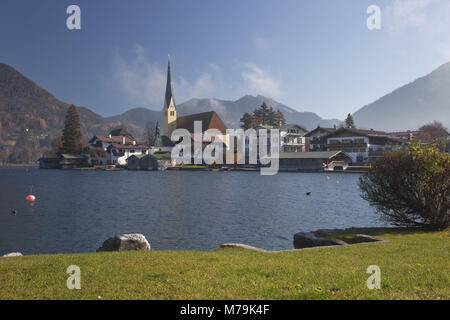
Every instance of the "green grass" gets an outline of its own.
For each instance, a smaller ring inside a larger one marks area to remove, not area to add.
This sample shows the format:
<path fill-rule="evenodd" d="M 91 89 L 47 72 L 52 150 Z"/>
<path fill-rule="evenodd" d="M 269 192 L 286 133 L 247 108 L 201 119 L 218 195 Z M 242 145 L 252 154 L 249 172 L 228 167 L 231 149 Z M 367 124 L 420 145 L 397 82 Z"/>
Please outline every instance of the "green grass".
<path fill-rule="evenodd" d="M 53 255 L 38 255 L 13 258 L 0 258 L 0 299 L 100 299 L 177 299 L 439 299 L 450 299 L 450 231 L 438 232 L 401 232 L 389 230 L 363 230 L 367 233 L 391 241 L 339 247 L 274 253 L 263 253 L 236 248 L 220 249 L 213 251 L 172 251 L 124 252 Z M 70 290 L 66 289 L 67 267 L 73 264 L 81 267 L 81 290 Z M 369 290 L 366 286 L 368 265 L 378 265 L 381 269 L 381 290 Z"/>

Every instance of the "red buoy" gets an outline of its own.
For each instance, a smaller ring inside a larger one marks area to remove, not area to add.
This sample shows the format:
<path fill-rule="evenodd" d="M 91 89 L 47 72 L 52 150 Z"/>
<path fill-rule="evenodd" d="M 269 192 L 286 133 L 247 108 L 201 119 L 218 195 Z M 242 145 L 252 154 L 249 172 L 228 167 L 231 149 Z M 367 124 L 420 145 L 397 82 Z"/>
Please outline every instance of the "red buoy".
<path fill-rule="evenodd" d="M 35 201 L 36 199 L 37 198 L 33 195 L 28 195 L 26 198 L 27 201 Z"/>

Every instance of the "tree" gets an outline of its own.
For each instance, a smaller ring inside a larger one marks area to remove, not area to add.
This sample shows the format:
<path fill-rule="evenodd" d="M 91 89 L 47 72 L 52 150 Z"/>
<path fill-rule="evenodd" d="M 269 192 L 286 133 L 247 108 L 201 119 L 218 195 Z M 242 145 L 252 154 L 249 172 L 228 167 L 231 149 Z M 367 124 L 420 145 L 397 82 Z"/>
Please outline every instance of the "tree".
<path fill-rule="evenodd" d="M 442 123 L 437 121 L 433 121 L 433 122 L 426 124 L 419 128 L 420 133 L 418 135 L 419 139 L 423 141 L 424 142 L 436 142 L 438 143 L 445 142 L 449 134 L 447 130 L 443 125 Z"/>
<path fill-rule="evenodd" d="M 81 132 L 80 127 L 80 121 L 77 109 L 74 105 L 71 105 L 67 111 L 64 126 L 62 138 L 62 146 L 58 153 L 60 154 L 63 153 L 76 154 L 81 153 L 85 150 L 85 146 Z"/>
<path fill-rule="evenodd" d="M 240 120 L 242 128 L 247 129 L 251 128 L 257 125 L 274 126 L 284 125 L 286 121 L 285 120 L 284 115 L 280 110 L 274 111 L 273 107 L 268 107 L 264 101 L 259 108 L 255 108 L 252 115 L 246 112 Z"/>
<path fill-rule="evenodd" d="M 368 173 L 360 177 L 359 186 L 362 191 L 362 197 L 366 200 L 380 212 L 383 218 L 397 226 L 416 227 L 427 227 L 437 230 L 442 230 L 448 227 L 450 222 L 449 212 L 450 208 L 450 154 L 441 151 L 435 146 L 430 145 L 422 147 L 419 142 L 414 142 L 408 149 L 389 152 L 383 157 L 374 162 Z"/>
<path fill-rule="evenodd" d="M 62 136 L 59 136 L 54 139 L 53 139 L 51 143 L 51 148 L 43 155 L 46 157 L 56 157 L 60 155 L 60 153 L 59 153 L 62 148 Z"/>
<path fill-rule="evenodd" d="M 246 130 L 252 128 L 254 123 L 254 119 L 253 116 L 248 113 L 245 113 L 240 120 L 241 126 L 244 130 Z"/>
<path fill-rule="evenodd" d="M 29 136 L 28 132 L 23 132 L 18 138 L 14 147 L 11 153 L 8 158 L 8 162 L 12 163 L 23 164 L 27 164 L 33 161 L 33 152 L 35 148 L 33 147 L 33 143 L 30 136 Z"/>
<path fill-rule="evenodd" d="M 275 115 L 275 122 L 279 125 L 285 125 L 286 123 L 286 121 L 283 113 L 278 109 Z"/>
<path fill-rule="evenodd" d="M 346 121 L 345 119 L 345 124 L 346 128 L 355 128 L 355 125 L 353 117 L 350 113 L 347 116 Z"/>
<path fill-rule="evenodd" d="M 146 141 L 149 146 L 151 146 L 155 139 L 158 134 L 159 136 L 159 130 L 158 121 L 156 124 L 152 121 L 148 121 L 145 127 L 144 136 Z"/>

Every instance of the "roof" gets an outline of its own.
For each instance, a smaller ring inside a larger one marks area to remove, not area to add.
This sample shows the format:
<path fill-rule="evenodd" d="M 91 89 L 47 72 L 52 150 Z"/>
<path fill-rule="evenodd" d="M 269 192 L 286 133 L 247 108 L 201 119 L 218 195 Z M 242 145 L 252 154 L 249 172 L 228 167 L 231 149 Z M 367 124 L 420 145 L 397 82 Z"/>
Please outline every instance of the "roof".
<path fill-rule="evenodd" d="M 157 159 L 158 160 L 170 160 L 171 158 L 171 153 L 157 153 L 153 154 L 147 154 L 131 155 L 131 156 L 127 158 L 127 160 L 133 157 L 135 157 L 140 160 L 146 157 L 153 157 Z"/>
<path fill-rule="evenodd" d="M 338 136 L 344 133 L 351 134 L 351 136 L 361 136 L 378 139 L 379 138 L 389 141 L 399 143 L 403 140 L 398 137 L 394 136 L 389 133 L 382 131 L 377 131 L 372 129 L 368 130 L 367 129 L 347 128 L 341 128 L 336 131 L 327 135 L 326 138 L 330 138 Z"/>
<path fill-rule="evenodd" d="M 88 155 L 80 154 L 61 154 L 61 157 L 65 159 L 87 159 L 88 157 Z"/>
<path fill-rule="evenodd" d="M 304 136 L 309 137 L 315 133 L 319 131 L 324 131 L 330 133 L 332 133 L 336 131 L 337 130 L 336 128 L 322 127 L 319 126 L 317 127 L 311 131 L 310 131 Z"/>
<path fill-rule="evenodd" d="M 134 137 L 125 129 L 126 128 L 121 127 L 119 128 L 114 129 L 109 132 L 109 135 L 114 136 L 126 136 L 132 138 Z"/>
<path fill-rule="evenodd" d="M 138 155 L 132 155 L 126 159 L 128 160 L 130 158 L 135 157 L 139 159 L 141 159 L 145 157 L 145 156 L 149 156 L 145 154 L 140 154 Z"/>
<path fill-rule="evenodd" d="M 287 125 L 282 125 L 280 128 L 280 130 L 284 130 L 290 128 L 297 128 L 306 132 L 308 132 L 308 130 L 307 130 L 303 127 L 299 125 L 295 124 L 285 124 Z"/>
<path fill-rule="evenodd" d="M 152 144 L 153 147 L 172 147 L 175 145 L 173 141 L 168 137 L 166 136 L 162 136 L 158 135 L 154 140 Z"/>
<path fill-rule="evenodd" d="M 125 144 L 131 143 L 134 141 L 128 136 L 111 136 L 112 137 L 107 136 L 103 136 L 97 135 L 99 136 L 94 136 L 89 142 L 91 143 L 96 139 L 106 143 L 117 143 L 122 144 L 123 140 L 124 137 L 125 137 Z"/>
<path fill-rule="evenodd" d="M 155 153 L 153 154 L 152 155 L 152 156 L 159 160 L 170 160 L 171 158 L 171 153 Z"/>
<path fill-rule="evenodd" d="M 217 129 L 224 134 L 226 133 L 226 126 L 214 110 L 209 112 L 206 112 L 189 115 L 177 118 L 177 129 L 181 128 L 189 131 L 190 133 L 194 133 L 194 121 L 202 121 L 202 133 L 210 129 Z"/>
<path fill-rule="evenodd" d="M 150 149 L 146 146 L 141 144 L 132 145 L 134 144 L 121 144 L 113 143 L 107 148 L 111 148 L 112 147 L 118 149 Z"/>
<path fill-rule="evenodd" d="M 280 153 L 279 156 L 280 159 L 330 159 L 339 154 L 342 154 L 350 158 L 347 154 L 341 151 L 323 151 L 321 152 L 291 152 L 293 153 L 286 152 Z"/>

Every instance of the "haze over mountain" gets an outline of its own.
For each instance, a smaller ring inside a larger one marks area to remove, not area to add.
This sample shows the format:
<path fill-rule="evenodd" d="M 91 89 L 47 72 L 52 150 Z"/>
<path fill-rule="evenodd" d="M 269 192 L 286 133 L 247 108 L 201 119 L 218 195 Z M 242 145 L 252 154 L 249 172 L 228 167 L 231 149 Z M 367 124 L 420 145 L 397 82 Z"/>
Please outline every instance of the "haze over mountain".
<path fill-rule="evenodd" d="M 323 119 L 313 112 L 299 112 L 270 98 L 259 95 L 255 96 L 250 95 L 246 95 L 236 101 L 222 100 L 212 98 L 210 99 L 192 99 L 182 104 L 178 105 L 177 109 L 180 115 L 209 111 L 216 111 L 229 128 L 239 128 L 241 124 L 239 120 L 245 112 L 250 113 L 250 114 L 264 102 L 275 110 L 281 110 L 286 118 L 286 122 L 298 124 L 310 130 L 314 128 L 318 125 L 325 126 L 333 126 L 341 123 L 341 121 L 337 119 Z"/>
<path fill-rule="evenodd" d="M 36 159 L 50 146 L 51 140 L 60 135 L 63 128 L 65 117 L 69 104 L 56 98 L 50 93 L 7 64 L 0 63 L 0 149 L 5 152 L 0 155 L 0 160 L 5 160 L 12 151 L 17 147 L 16 142 L 26 136 L 29 142 L 29 147 L 33 150 L 29 154 L 29 158 Z M 264 101 L 275 109 L 282 110 L 288 122 L 298 123 L 310 129 L 319 124 L 328 126 L 339 122 L 339 120 L 324 120 L 315 114 L 307 112 L 298 112 L 269 98 L 259 96 L 255 97 L 248 95 L 236 101 L 228 101 L 216 99 L 192 99 L 177 106 L 180 116 L 188 114 L 214 110 L 222 117 L 227 126 L 234 128 L 239 128 L 239 120 L 246 111 L 250 113 Z M 96 134 L 106 134 L 113 128 L 120 126 L 126 126 L 129 132 L 139 139 L 143 138 L 145 125 L 149 122 L 162 121 L 162 112 L 143 108 L 134 108 L 122 114 L 105 118 L 86 107 L 77 107 L 80 117 L 82 132 L 87 139 Z"/>
<path fill-rule="evenodd" d="M 66 112 L 69 107 L 67 103 L 61 101 L 13 68 L 6 64 L 0 62 L 0 161 L 7 160 L 11 153 L 17 154 L 17 161 L 24 162 L 35 160 L 41 156 L 50 146 L 52 139 L 60 135 L 63 127 Z M 84 107 L 78 107 L 82 132 L 87 137 L 96 134 L 104 133 L 121 124 L 106 121 L 103 117 Z M 17 144 L 17 140 L 22 142 Z"/>
<path fill-rule="evenodd" d="M 17 140 L 26 135 L 32 140 L 33 159 L 37 159 L 50 145 L 51 140 L 61 134 L 67 109 L 69 104 L 58 99 L 13 68 L 6 64 L 0 62 L 0 152 L 0 160 L 4 160 L 15 149 Z M 435 120 L 441 121 L 448 129 L 450 125 L 450 63 L 447 63 L 426 76 L 400 88 L 355 112 L 354 117 L 357 126 L 389 131 L 410 130 L 416 129 L 426 123 Z M 323 119 L 312 112 L 299 112 L 268 97 L 247 95 L 235 101 L 215 99 L 192 99 L 176 106 L 179 116 L 208 111 L 215 110 L 229 128 L 238 128 L 240 119 L 245 112 L 251 113 L 264 102 L 276 110 L 280 109 L 284 113 L 287 123 L 295 123 L 303 126 L 307 129 L 314 129 L 317 125 L 329 127 L 342 122 L 336 119 Z M 78 107 L 83 133 L 87 139 L 95 134 L 105 134 L 113 128 L 124 125 L 134 135 L 139 139 L 143 137 L 145 125 L 150 121 L 162 121 L 162 111 L 143 108 L 134 108 L 122 114 L 105 118 L 85 107 Z"/>
<path fill-rule="evenodd" d="M 190 114 L 211 111 L 217 112 L 228 128 L 240 128 L 240 119 L 245 112 L 251 113 L 264 102 L 276 110 L 281 110 L 285 116 L 287 123 L 295 123 L 303 126 L 307 129 L 314 129 L 317 125 L 326 126 L 332 126 L 335 124 L 340 124 L 341 120 L 335 119 L 327 120 L 320 117 L 312 112 L 299 112 L 270 98 L 259 95 L 255 96 L 247 95 L 235 101 L 215 99 L 216 98 L 202 99 L 191 99 L 181 104 L 177 105 L 177 110 L 178 116 L 182 116 Z M 107 121 L 120 122 L 126 125 L 132 124 L 143 128 L 147 122 L 152 121 L 161 123 L 162 119 L 162 111 L 157 111 L 144 108 L 134 108 L 120 115 L 106 118 Z"/>
<path fill-rule="evenodd" d="M 436 120 L 442 122 L 446 128 L 450 128 L 450 62 L 441 66 L 429 74 L 414 81 L 384 96 L 354 113 L 354 119 L 357 126 L 389 131 L 408 130 L 413 130 L 418 128 L 425 124 Z"/>

